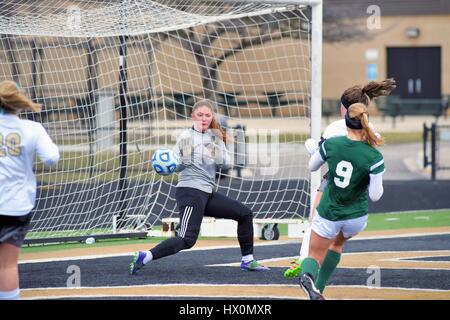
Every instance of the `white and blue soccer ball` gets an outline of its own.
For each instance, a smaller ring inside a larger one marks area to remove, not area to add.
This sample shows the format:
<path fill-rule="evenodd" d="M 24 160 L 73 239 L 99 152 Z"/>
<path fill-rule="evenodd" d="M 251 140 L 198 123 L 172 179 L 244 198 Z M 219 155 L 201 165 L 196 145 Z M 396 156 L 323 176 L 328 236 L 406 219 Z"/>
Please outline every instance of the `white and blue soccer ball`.
<path fill-rule="evenodd" d="M 166 176 L 174 173 L 177 168 L 178 164 L 178 158 L 172 149 L 157 149 L 153 154 L 151 161 L 152 167 L 157 174 L 164 176 Z"/>

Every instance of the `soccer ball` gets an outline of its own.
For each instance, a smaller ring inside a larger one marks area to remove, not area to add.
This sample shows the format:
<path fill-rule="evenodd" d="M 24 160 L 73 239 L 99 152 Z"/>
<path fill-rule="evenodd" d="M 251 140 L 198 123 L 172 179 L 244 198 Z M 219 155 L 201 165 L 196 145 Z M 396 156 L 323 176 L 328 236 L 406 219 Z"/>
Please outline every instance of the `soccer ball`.
<path fill-rule="evenodd" d="M 175 153 L 170 149 L 159 149 L 154 152 L 151 161 L 152 167 L 157 174 L 164 176 L 172 174 L 176 170 L 178 163 L 178 159 Z"/>

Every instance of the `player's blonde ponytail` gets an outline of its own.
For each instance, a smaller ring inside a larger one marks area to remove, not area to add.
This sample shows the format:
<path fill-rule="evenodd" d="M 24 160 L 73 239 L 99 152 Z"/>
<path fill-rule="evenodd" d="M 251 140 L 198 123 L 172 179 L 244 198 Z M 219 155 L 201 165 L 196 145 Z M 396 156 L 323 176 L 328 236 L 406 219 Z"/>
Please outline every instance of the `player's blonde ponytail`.
<path fill-rule="evenodd" d="M 348 109 L 348 117 L 353 120 L 360 122 L 362 127 L 362 140 L 366 142 L 373 147 L 380 146 L 384 144 L 383 139 L 375 134 L 375 133 L 369 124 L 368 114 L 366 106 L 362 103 L 356 103 L 351 105 Z"/>
<path fill-rule="evenodd" d="M 29 110 L 35 112 L 41 111 L 41 105 L 35 103 L 28 98 L 21 89 L 19 89 L 15 82 L 7 80 L 0 82 L 0 108 L 9 113 L 18 113 L 24 110 Z"/>

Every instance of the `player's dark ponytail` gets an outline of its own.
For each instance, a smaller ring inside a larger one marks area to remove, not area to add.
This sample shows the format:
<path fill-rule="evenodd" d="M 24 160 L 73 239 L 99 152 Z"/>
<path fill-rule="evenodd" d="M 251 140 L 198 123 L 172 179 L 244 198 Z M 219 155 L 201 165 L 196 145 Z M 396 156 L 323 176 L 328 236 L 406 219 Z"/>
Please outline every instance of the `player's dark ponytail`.
<path fill-rule="evenodd" d="M 41 111 L 41 105 L 35 103 L 28 98 L 21 89 L 19 89 L 16 83 L 12 81 L 7 80 L 0 82 L 0 108 L 9 113 L 18 113 L 24 110 L 29 110 L 35 112 Z"/>
<path fill-rule="evenodd" d="M 386 96 L 390 94 L 392 90 L 396 89 L 396 83 L 394 79 L 393 78 L 389 78 L 384 80 L 380 82 L 372 81 L 367 84 L 362 88 L 362 93 L 367 94 L 370 99 L 372 99 L 375 97 L 382 96 Z"/>
<path fill-rule="evenodd" d="M 396 87 L 396 81 L 392 78 L 381 81 L 372 81 L 368 83 L 363 87 L 358 85 L 359 86 L 354 86 L 345 90 L 341 97 L 341 102 L 347 110 L 351 104 L 357 103 L 361 103 L 368 107 L 369 107 L 371 100 L 375 97 L 382 96 L 386 96 L 390 94 Z"/>

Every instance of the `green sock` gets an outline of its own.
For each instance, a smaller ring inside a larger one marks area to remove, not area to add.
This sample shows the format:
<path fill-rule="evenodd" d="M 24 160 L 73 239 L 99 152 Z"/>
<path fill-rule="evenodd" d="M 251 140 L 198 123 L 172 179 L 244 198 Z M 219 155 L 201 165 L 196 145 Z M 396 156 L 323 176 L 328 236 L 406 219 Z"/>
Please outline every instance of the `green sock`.
<path fill-rule="evenodd" d="M 320 268 L 317 279 L 316 278 L 315 284 L 316 288 L 320 290 L 322 294 L 328 281 L 334 271 L 339 263 L 340 262 L 341 254 L 337 252 L 330 250 L 328 250 L 327 254 Z"/>
<path fill-rule="evenodd" d="M 319 267 L 319 266 L 318 262 L 315 259 L 308 257 L 304 259 L 301 265 L 301 274 L 305 274 L 305 273 L 309 274 L 312 278 L 314 280 L 316 279 Z"/>

